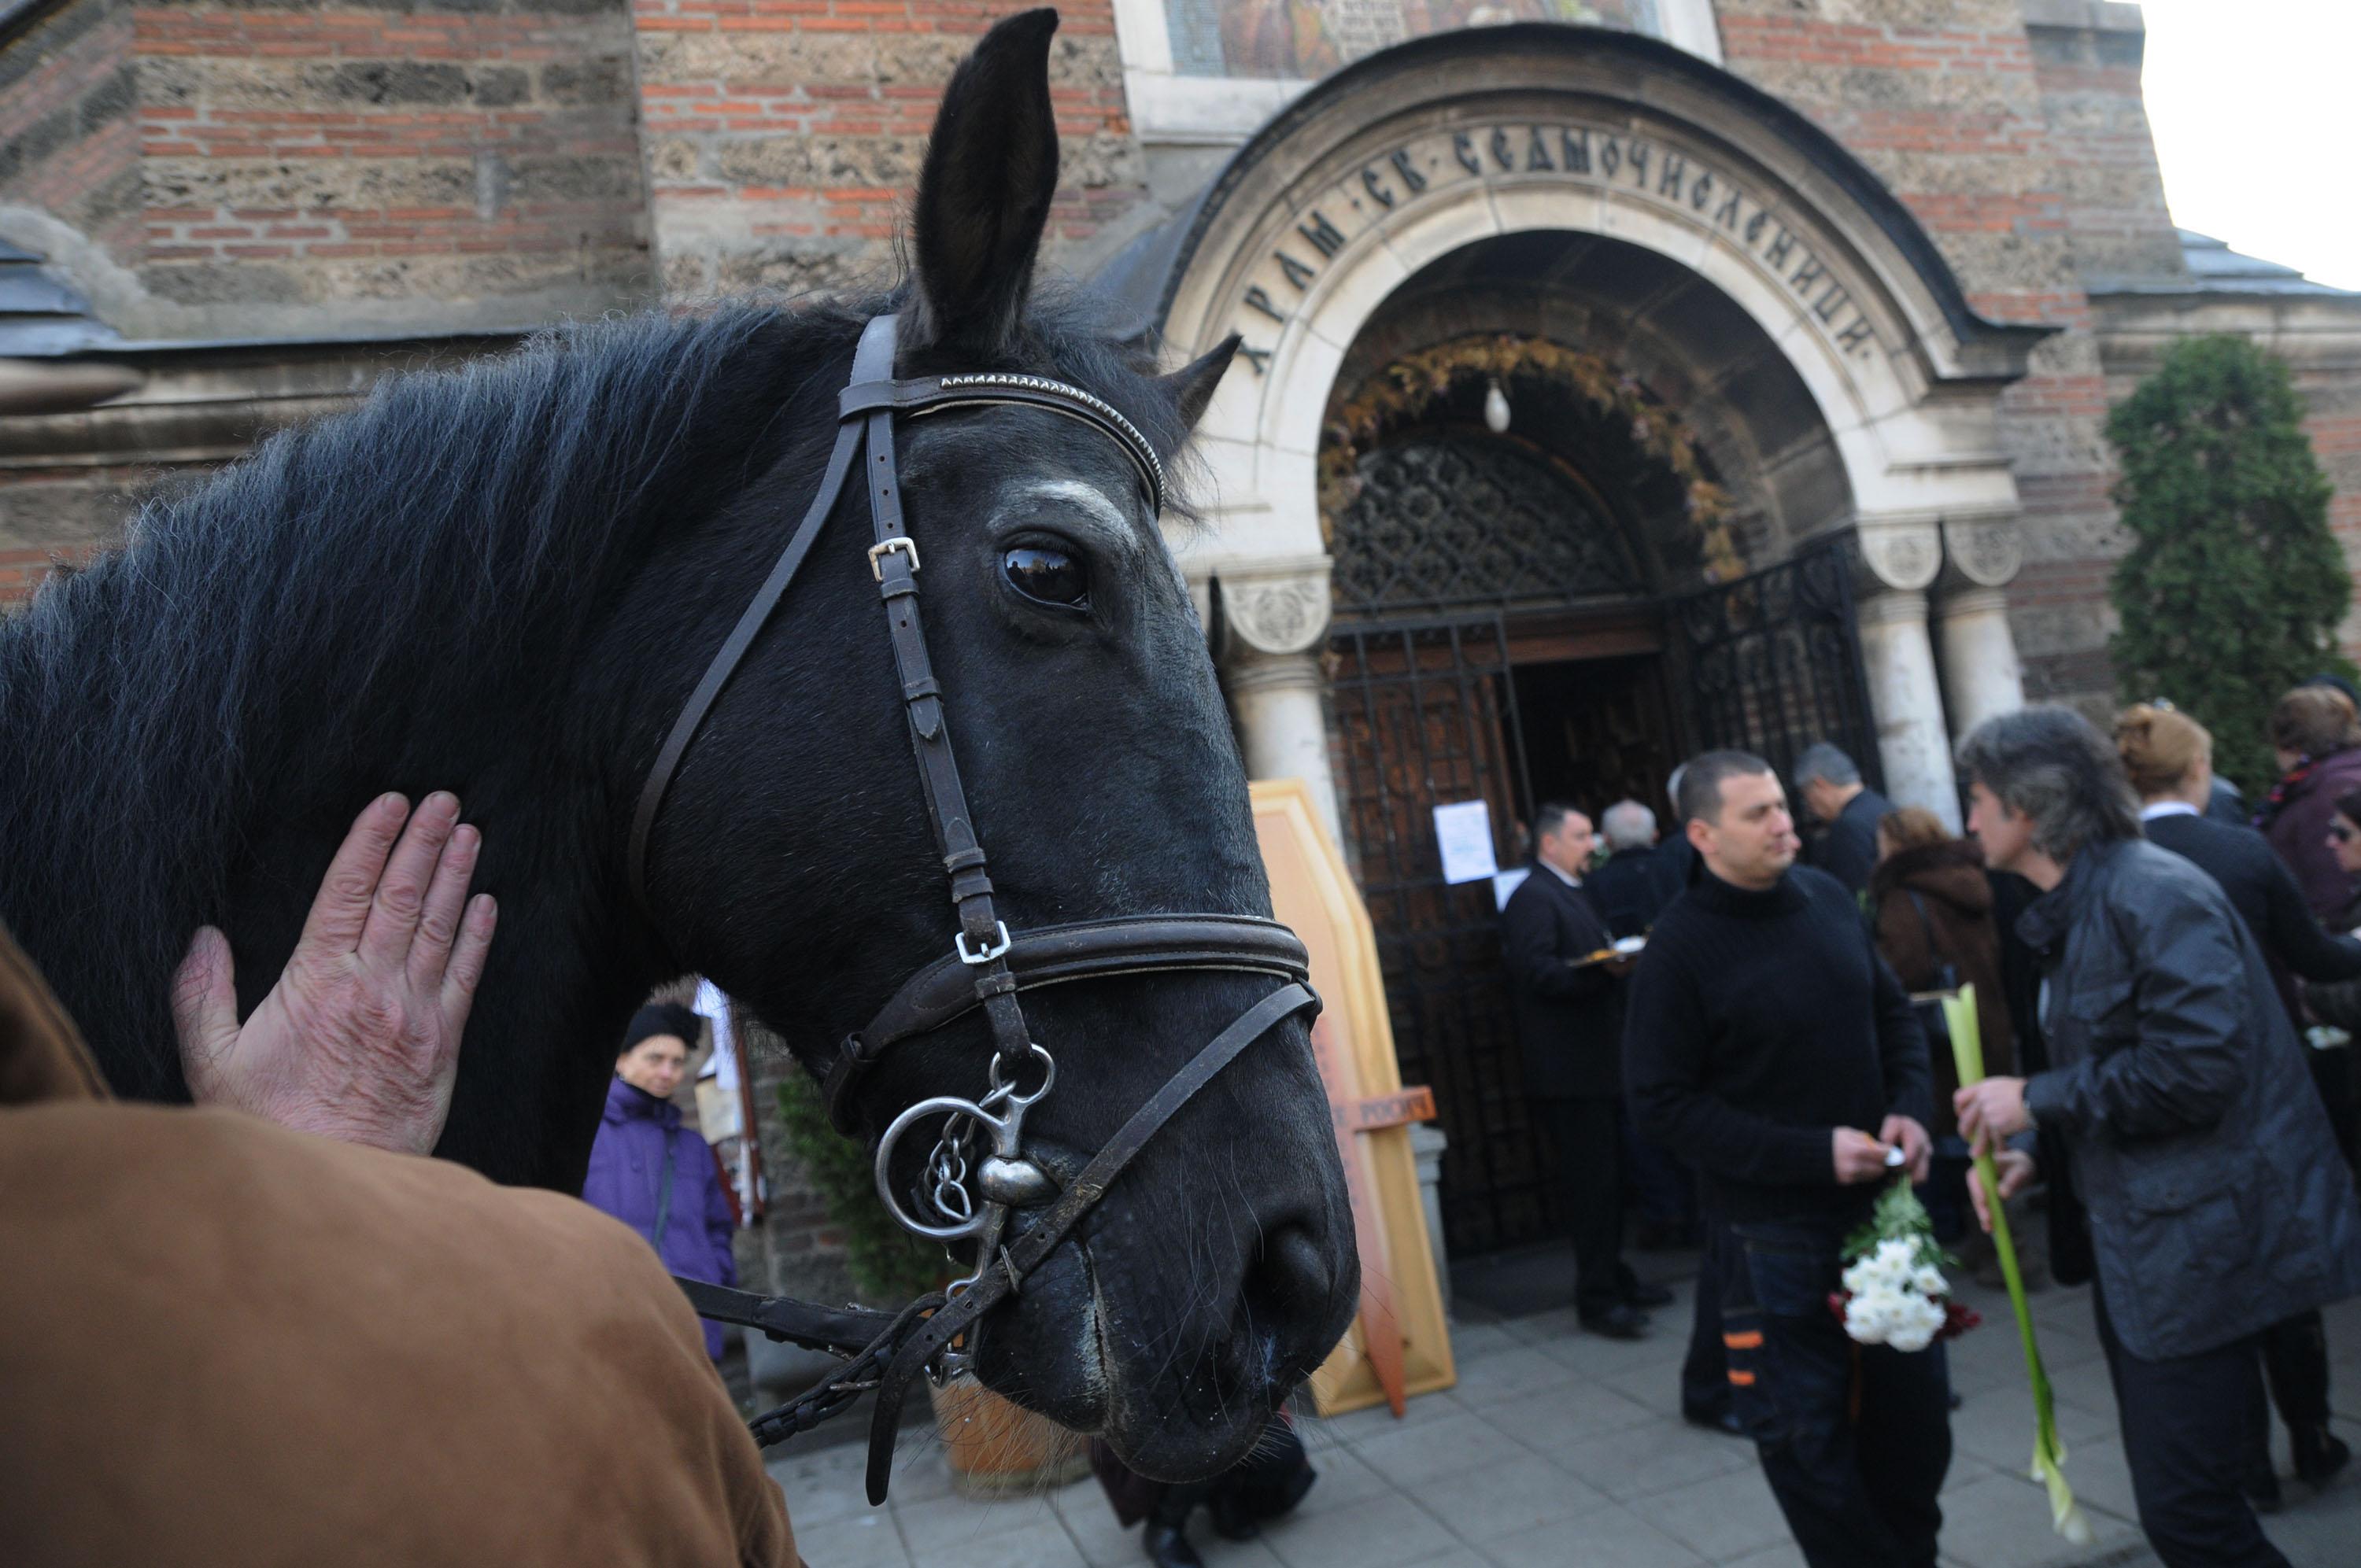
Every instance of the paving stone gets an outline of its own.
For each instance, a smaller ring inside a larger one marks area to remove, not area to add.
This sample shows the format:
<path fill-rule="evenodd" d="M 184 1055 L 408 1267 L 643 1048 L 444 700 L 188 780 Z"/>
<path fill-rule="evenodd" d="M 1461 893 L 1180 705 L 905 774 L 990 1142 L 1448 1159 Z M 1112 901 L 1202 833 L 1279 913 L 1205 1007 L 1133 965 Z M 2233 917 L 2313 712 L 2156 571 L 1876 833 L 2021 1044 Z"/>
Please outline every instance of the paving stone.
<path fill-rule="evenodd" d="M 2138 1531 L 2127 1520 L 2101 1509 L 2084 1508 L 2097 1538 L 2090 1548 L 2078 1547 L 2054 1533 L 2046 1491 L 2030 1481 L 1994 1474 L 1942 1499 L 1944 1521 L 1939 1543 L 1944 1560 L 1978 1568 L 2045 1568 L 2048 1565 L 2088 1561 L 2109 1554 L 2137 1539 Z M 2070 1475 L 2078 1467 L 2078 1455 L 2069 1461 Z"/>
<path fill-rule="evenodd" d="M 796 1550 L 806 1562 L 829 1568 L 912 1568 L 912 1561 L 890 1517 L 884 1510 L 872 1510 L 836 1522 L 807 1529 L 799 1520 L 795 1523 Z"/>
<path fill-rule="evenodd" d="M 1510 1347 L 1472 1363 L 1461 1363 L 1455 1395 L 1468 1409 L 1479 1410 L 1490 1402 L 1518 1398 L 1525 1395 L 1576 1381 L 1581 1376 L 1571 1367 L 1547 1354 L 1543 1350 L 1511 1341 Z"/>
<path fill-rule="evenodd" d="M 1051 1500 L 1053 1509 L 1091 1568 L 1128 1568 L 1142 1558 L 1140 1526 L 1121 1526 L 1102 1490 L 1093 1483 L 1057 1493 Z"/>
<path fill-rule="evenodd" d="M 1335 1449 L 1324 1453 L 1313 1453 L 1311 1458 L 1319 1477 L 1299 1508 L 1304 1513 L 1321 1512 L 1357 1504 L 1371 1497 L 1398 1491 L 1397 1484 L 1378 1473 L 1348 1449 Z"/>
<path fill-rule="evenodd" d="M 2033 1400 L 2021 1371 L 2016 1382 L 1964 1398 L 1962 1408 L 1950 1415 L 1955 1453 L 1972 1455 L 1995 1469 L 2021 1473 L 2029 1468 L 2036 1428 Z M 2059 1434 L 2070 1455 L 2087 1442 L 2115 1434 L 2118 1421 L 2112 1408 L 2103 1413 L 2072 1403 L 2057 1402 L 2054 1409 Z"/>
<path fill-rule="evenodd" d="M 965 1568 L 1090 1568 L 1083 1554 L 1054 1515 L 1046 1510 L 1029 1524 L 960 1543 L 953 1560 Z"/>
<path fill-rule="evenodd" d="M 1633 1507 L 1657 1528 L 1686 1544 L 1708 1560 L 1719 1563 L 1790 1541 L 1788 1527 L 1759 1464 L 1650 1497 Z"/>
<path fill-rule="evenodd" d="M 1479 1466 L 1521 1457 L 1526 1451 L 1514 1440 L 1477 1416 L 1466 1415 L 1396 1432 L 1354 1445 L 1356 1455 L 1396 1486 L 1415 1489 Z"/>
<path fill-rule="evenodd" d="M 1549 1455 L 1563 1470 L 1621 1502 L 1668 1491 L 1758 1464 L 1753 1446 L 1686 1426 L 1661 1423 L 1592 1439 Z"/>
<path fill-rule="evenodd" d="M 1289 1517 L 1265 1530 L 1262 1540 L 1288 1568 L 1401 1568 L 1454 1550 L 1462 1544 L 1407 1496 L 1390 1495 L 1371 1499 L 1365 1506 L 1323 1514 Z"/>
<path fill-rule="evenodd" d="M 1630 1510 L 1612 1507 L 1586 1513 L 1562 1523 L 1487 1543 L 1486 1554 L 1503 1568 L 1566 1568 L 1574 1563 L 1585 1568 L 1692 1568 L 1707 1561 Z"/>
<path fill-rule="evenodd" d="M 1413 1491 L 1417 1501 L 1462 1541 L 1477 1543 L 1531 1530 L 1608 1505 L 1606 1497 L 1535 1454 L 1490 1464 Z"/>
<path fill-rule="evenodd" d="M 1005 1500 L 985 1500 L 953 1495 L 920 1502 L 894 1505 L 893 1514 L 914 1557 L 927 1562 L 946 1549 L 967 1550 L 994 1536 L 1016 1530 L 1032 1529 L 1046 1520 L 1054 1524 L 1055 1513 L 1047 1498 L 1037 1497 Z"/>
<path fill-rule="evenodd" d="M 1532 1397 L 1504 1403 L 1486 1412 L 1485 1419 L 1497 1429 L 1540 1453 L 1550 1454 L 1600 1435 L 1661 1420 L 1661 1417 L 1610 1388 L 1595 1384 L 1576 1382 Z"/>

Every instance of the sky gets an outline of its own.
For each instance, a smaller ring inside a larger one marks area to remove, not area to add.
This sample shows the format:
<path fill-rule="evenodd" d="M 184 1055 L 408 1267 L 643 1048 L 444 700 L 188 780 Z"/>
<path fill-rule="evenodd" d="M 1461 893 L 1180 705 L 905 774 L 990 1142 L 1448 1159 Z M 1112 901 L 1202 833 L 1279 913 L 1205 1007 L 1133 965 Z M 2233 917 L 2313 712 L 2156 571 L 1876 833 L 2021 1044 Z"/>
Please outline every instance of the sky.
<path fill-rule="evenodd" d="M 2142 0 L 2147 30 L 2143 91 L 2173 219 L 2179 225 L 2224 240 L 2239 252 L 2297 268 L 2317 281 L 2361 291 L 2361 203 L 2347 187 L 2356 143 L 2361 143 L 2361 0 Z"/>

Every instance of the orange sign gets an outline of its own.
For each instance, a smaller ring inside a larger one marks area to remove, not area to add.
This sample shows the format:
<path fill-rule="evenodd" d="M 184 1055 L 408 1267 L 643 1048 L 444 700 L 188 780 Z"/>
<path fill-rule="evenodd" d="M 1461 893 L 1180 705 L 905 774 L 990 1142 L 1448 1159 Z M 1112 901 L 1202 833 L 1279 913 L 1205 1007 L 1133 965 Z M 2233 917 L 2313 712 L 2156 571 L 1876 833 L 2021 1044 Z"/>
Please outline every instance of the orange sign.
<path fill-rule="evenodd" d="M 1409 1133 L 1411 1124 L 1434 1114 L 1430 1090 L 1401 1086 L 1372 928 L 1357 890 L 1300 780 L 1259 781 L 1250 786 L 1258 842 L 1268 872 L 1276 917 L 1296 931 L 1310 953 L 1312 981 L 1324 1006 L 1312 1029 L 1312 1047 L 1327 1091 L 1354 1212 L 1363 1284 L 1361 1310 L 1348 1335 L 1312 1380 L 1318 1409 L 1327 1416 L 1384 1401 L 1400 1415 L 1408 1398 L 1452 1386 L 1455 1372 Z"/>

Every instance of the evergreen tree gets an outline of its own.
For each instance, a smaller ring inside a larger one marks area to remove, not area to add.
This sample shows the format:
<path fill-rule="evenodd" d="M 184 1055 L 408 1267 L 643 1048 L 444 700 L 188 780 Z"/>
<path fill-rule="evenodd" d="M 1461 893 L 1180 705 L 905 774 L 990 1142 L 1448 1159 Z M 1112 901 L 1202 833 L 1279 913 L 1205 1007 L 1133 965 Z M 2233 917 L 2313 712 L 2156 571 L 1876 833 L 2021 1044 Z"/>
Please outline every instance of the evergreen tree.
<path fill-rule="evenodd" d="M 2348 567 L 2327 522 L 2332 488 L 2315 460 L 2286 367 L 2245 338 L 2223 335 L 2183 340 L 2110 417 L 2106 433 L 2121 465 L 2114 497 L 2136 543 L 2115 570 L 2110 591 L 2122 622 L 2109 647 L 2123 695 L 2129 702 L 2164 696 L 2204 724 L 2215 737 L 2215 770 L 2256 798 L 2278 777 L 2267 735 L 2268 715 L 2279 695 L 2314 674 L 2354 672 L 2337 649 L 2336 631 L 2353 594 Z"/>

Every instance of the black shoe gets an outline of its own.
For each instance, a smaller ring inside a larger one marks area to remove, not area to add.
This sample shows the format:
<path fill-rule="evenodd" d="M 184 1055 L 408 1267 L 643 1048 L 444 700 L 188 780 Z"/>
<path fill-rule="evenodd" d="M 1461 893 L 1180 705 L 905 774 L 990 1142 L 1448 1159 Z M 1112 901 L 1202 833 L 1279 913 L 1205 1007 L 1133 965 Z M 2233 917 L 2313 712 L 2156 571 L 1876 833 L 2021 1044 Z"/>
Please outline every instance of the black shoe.
<path fill-rule="evenodd" d="M 1660 1284 L 1636 1281 L 1625 1288 L 1622 1299 L 1626 1305 L 1640 1309 L 1658 1308 L 1671 1305 L 1675 1299 L 1674 1291 Z"/>
<path fill-rule="evenodd" d="M 1705 1410 L 1684 1408 L 1683 1418 L 1689 1424 L 1733 1437 L 1742 1438 L 1747 1435 L 1743 1425 L 1734 1409 L 1726 1407 L 1717 1410 Z"/>
<path fill-rule="evenodd" d="M 1158 1568 L 1205 1568 L 1202 1560 L 1191 1544 L 1180 1527 L 1151 1521 L 1145 1528 L 1144 1543 L 1146 1558 Z"/>
<path fill-rule="evenodd" d="M 2297 1477 L 2314 1487 L 2324 1486 L 2347 1465 L 2351 1458 L 2351 1449 L 2343 1440 L 2323 1433 L 2320 1444 L 2305 1444 L 2299 1448 L 2294 1461 Z"/>
<path fill-rule="evenodd" d="M 1579 1321 L 1586 1330 L 1608 1337 L 1623 1340 L 1636 1340 L 1643 1337 L 1649 1321 L 1645 1314 L 1629 1304 L 1620 1302 L 1601 1311 L 1579 1313 Z"/>

